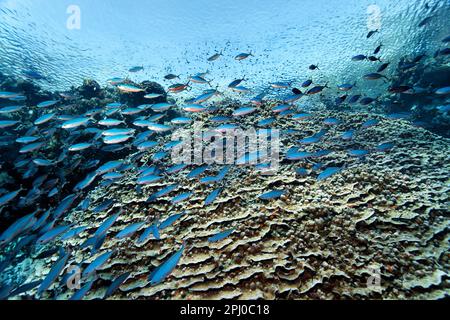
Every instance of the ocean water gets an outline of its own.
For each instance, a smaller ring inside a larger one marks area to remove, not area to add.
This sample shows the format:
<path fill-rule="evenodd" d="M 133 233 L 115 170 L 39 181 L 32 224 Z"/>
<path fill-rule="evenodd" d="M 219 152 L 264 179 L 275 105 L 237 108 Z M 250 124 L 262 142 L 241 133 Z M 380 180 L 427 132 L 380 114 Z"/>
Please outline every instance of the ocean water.
<path fill-rule="evenodd" d="M 345 0 L 250 0 L 246 1 L 116 0 L 0 0 L 0 299 L 338 299 L 439 299 L 448 296 L 448 237 L 450 122 L 450 2 L 446 0 Z"/>

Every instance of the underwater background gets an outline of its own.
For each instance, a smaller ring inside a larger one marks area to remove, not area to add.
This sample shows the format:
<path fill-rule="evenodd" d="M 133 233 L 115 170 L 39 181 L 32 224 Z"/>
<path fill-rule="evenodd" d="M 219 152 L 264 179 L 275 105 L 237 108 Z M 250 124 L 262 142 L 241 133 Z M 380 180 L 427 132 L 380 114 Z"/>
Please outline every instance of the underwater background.
<path fill-rule="evenodd" d="M 257 1 L 105 0 L 0 0 L 0 299 L 392 299 L 441 299 L 449 293 L 450 83 L 450 1 L 328 0 Z M 268 129 L 271 143 L 277 143 L 277 159 L 264 157 L 244 146 L 233 164 L 174 162 L 173 152 L 183 144 L 172 135 L 182 129 L 194 136 L 201 129 L 211 134 Z M 276 169 L 268 175 L 267 171 L 276 162 Z"/>

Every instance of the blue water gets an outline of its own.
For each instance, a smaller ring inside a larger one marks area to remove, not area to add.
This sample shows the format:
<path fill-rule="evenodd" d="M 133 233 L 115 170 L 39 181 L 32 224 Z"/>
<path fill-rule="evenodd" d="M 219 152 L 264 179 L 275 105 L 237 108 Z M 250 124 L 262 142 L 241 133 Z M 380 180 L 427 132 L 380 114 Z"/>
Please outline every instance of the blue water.
<path fill-rule="evenodd" d="M 0 0 L 0 299 L 220 299 L 224 298 L 281 299 L 353 298 L 394 299 L 448 297 L 448 243 L 450 103 L 450 0 L 233 0 Z M 71 287 L 72 266 L 78 275 L 83 270 L 79 291 Z M 368 283 L 381 275 L 385 290 Z M 230 142 L 224 140 L 223 132 L 236 133 Z M 221 56 L 213 62 L 207 59 L 218 52 Z M 243 87 L 229 84 L 241 78 Z M 244 60 L 235 59 L 242 53 L 250 55 Z M 188 157 L 180 158 L 182 145 Z M 113 85 L 109 79 L 122 78 Z M 167 79 L 169 72 L 179 77 Z"/>
<path fill-rule="evenodd" d="M 373 0 L 293 0 L 289 1 L 273 0 L 225 1 L 194 0 L 190 1 L 174 0 L 99 1 L 79 0 L 75 3 L 80 11 L 80 29 L 67 29 L 67 22 L 71 15 L 67 10 L 74 3 L 70 0 L 31 0 L 11 1 L 1 0 L 0 5 L 0 69 L 3 73 L 19 76 L 23 69 L 33 69 L 49 79 L 40 83 L 43 87 L 62 90 L 81 83 L 83 78 L 92 78 L 103 84 L 110 77 L 128 77 L 137 81 L 150 79 L 159 81 L 168 72 L 186 76 L 210 70 L 214 85 L 227 85 L 235 76 L 248 77 L 248 87 L 263 87 L 269 82 L 284 80 L 301 81 L 310 76 L 307 67 L 312 63 L 320 65 L 320 78 L 332 83 L 351 81 L 370 68 L 370 64 L 364 63 L 355 68 L 350 59 L 353 55 L 370 53 L 368 48 L 383 43 L 381 58 L 395 64 L 403 54 L 412 55 L 437 49 L 450 28 L 450 7 L 448 1 Z M 256 57 L 238 64 L 232 59 L 237 53 L 252 51 Z M 205 58 L 222 50 L 225 56 L 214 63 L 208 63 Z M 435 16 L 427 28 L 416 28 L 419 21 L 430 15 Z M 375 36 L 366 40 L 366 34 L 374 27 L 379 27 L 383 37 Z M 131 66 L 144 66 L 144 72 L 131 76 L 127 71 Z"/>

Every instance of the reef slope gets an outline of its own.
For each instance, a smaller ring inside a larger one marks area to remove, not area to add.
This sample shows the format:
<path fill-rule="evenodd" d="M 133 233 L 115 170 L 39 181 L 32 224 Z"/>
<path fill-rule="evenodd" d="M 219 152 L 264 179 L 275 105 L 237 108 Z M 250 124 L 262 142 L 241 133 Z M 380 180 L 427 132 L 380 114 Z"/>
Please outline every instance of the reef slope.
<path fill-rule="evenodd" d="M 101 251 L 116 250 L 116 254 L 97 273 L 98 278 L 86 299 L 102 298 L 112 279 L 125 272 L 131 272 L 130 277 L 110 299 L 318 299 L 366 298 L 403 299 L 433 299 L 445 297 L 450 293 L 448 280 L 449 266 L 450 144 L 448 140 L 402 120 L 394 120 L 371 114 L 354 114 L 325 111 L 300 123 L 290 119 L 282 119 L 282 127 L 300 130 L 282 138 L 282 151 L 296 145 L 294 141 L 322 129 L 324 118 L 335 117 L 341 120 L 340 124 L 331 128 L 319 146 L 311 145 L 305 150 L 330 149 L 332 153 L 320 159 L 324 167 L 345 165 L 345 170 L 319 182 L 314 171 L 306 176 L 296 176 L 295 169 L 301 167 L 310 169 L 313 164 L 305 161 L 283 161 L 275 175 L 262 175 L 252 167 L 233 167 L 223 182 L 224 188 L 214 203 L 204 208 L 204 199 L 216 187 L 185 179 L 188 168 L 157 183 L 143 187 L 140 193 L 135 190 L 136 173 L 130 172 L 118 182 L 108 187 L 99 186 L 90 192 L 91 209 L 108 199 L 115 198 L 115 205 L 106 212 L 96 213 L 74 209 L 64 219 L 69 223 L 84 225 L 92 232 L 108 217 L 119 210 L 123 211 L 106 239 Z M 183 210 L 187 213 L 169 227 L 161 231 L 161 240 L 152 238 L 142 244 L 136 244 L 139 233 L 125 240 L 116 240 L 114 235 L 132 222 L 147 221 L 149 225 L 157 219 L 162 220 Z M 187 247 L 175 271 L 161 284 L 150 286 L 147 279 L 152 270 L 179 248 L 184 241 Z M 178 193 L 191 190 L 194 194 L 189 200 L 175 205 L 170 202 L 173 193 L 153 203 L 145 202 L 149 195 L 172 183 L 179 183 Z M 53 262 L 27 259 L 21 263 L 27 266 L 28 282 L 44 278 Z M 93 261 L 89 250 L 80 251 L 79 247 L 90 235 L 85 231 L 81 236 L 66 243 L 73 250 L 72 264 Z M 346 151 L 349 147 L 370 150 L 387 141 L 394 142 L 394 148 L 386 152 L 372 152 L 363 159 L 349 156 Z M 379 125 L 360 131 L 351 143 L 338 139 L 342 132 L 375 118 L 380 120 Z M 45 292 L 45 298 L 68 298 L 74 292 L 54 284 L 55 290 Z M 264 201 L 257 197 L 271 189 L 282 189 L 286 193 L 278 200 Z M 208 237 L 234 227 L 232 235 L 217 243 L 207 242 Z M 144 164 L 151 156 L 150 152 L 140 160 Z M 375 284 L 380 274 L 380 286 Z M 212 166 L 217 172 L 221 166 Z"/>

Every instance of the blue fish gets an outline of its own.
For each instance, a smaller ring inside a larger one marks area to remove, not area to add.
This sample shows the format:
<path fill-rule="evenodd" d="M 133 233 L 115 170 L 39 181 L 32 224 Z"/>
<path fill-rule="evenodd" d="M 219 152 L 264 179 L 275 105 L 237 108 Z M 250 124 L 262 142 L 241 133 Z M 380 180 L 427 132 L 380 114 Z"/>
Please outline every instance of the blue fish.
<path fill-rule="evenodd" d="M 270 125 L 277 120 L 275 119 L 277 118 L 271 117 L 269 118 L 260 120 L 258 123 L 258 126 L 265 126 Z"/>
<path fill-rule="evenodd" d="M 358 101 L 361 97 L 361 95 L 353 95 L 353 97 L 352 95 L 348 101 L 348 103 L 353 104 L 357 102 L 358 102 Z"/>
<path fill-rule="evenodd" d="M 34 214 L 30 214 L 26 216 L 19 219 L 15 222 L 8 228 L 4 231 L 0 237 L 0 246 L 5 244 L 9 242 L 29 227 L 30 224 L 33 223 L 34 219 L 35 219 Z"/>
<path fill-rule="evenodd" d="M 172 184 L 153 194 L 147 199 L 147 202 L 151 202 L 157 200 L 157 199 L 166 195 L 170 193 L 179 187 L 179 184 Z"/>
<path fill-rule="evenodd" d="M 255 166 L 255 169 L 261 171 L 270 170 L 272 164 L 269 161 L 268 163 L 264 163 L 258 164 Z"/>
<path fill-rule="evenodd" d="M 37 105 L 38 108 L 44 108 L 52 106 L 57 104 L 60 101 L 54 100 L 47 100 L 49 101 L 45 101 L 38 104 Z"/>
<path fill-rule="evenodd" d="M 68 150 L 72 152 L 85 150 L 92 147 L 92 144 L 90 143 L 78 143 L 80 144 L 76 144 L 69 147 Z"/>
<path fill-rule="evenodd" d="M 166 173 L 171 174 L 177 173 L 177 172 L 181 171 L 187 167 L 187 165 L 182 163 L 181 164 L 177 164 L 173 166 L 168 168 L 166 171 Z"/>
<path fill-rule="evenodd" d="M 162 179 L 162 177 L 161 176 L 153 175 L 146 175 L 148 176 L 139 177 L 137 180 L 137 184 L 142 185 L 144 185 L 154 183 Z"/>
<path fill-rule="evenodd" d="M 153 230 L 152 231 L 152 226 L 147 228 L 146 228 L 139 237 L 138 242 L 140 244 L 144 243 L 148 238 L 152 232 Z"/>
<path fill-rule="evenodd" d="M 302 94 L 300 90 L 295 92 L 298 92 L 287 96 L 284 99 L 283 97 L 283 102 L 286 104 L 293 103 L 298 100 L 302 97 L 303 97 L 303 92 Z"/>
<path fill-rule="evenodd" d="M 276 113 L 280 113 L 286 111 L 290 109 L 291 105 L 285 104 L 281 104 L 283 105 L 279 105 L 272 108 L 272 112 Z"/>
<path fill-rule="evenodd" d="M 258 109 L 251 107 L 242 107 L 233 111 L 232 115 L 235 117 L 243 116 L 248 115 L 253 113 Z"/>
<path fill-rule="evenodd" d="M 81 191 L 89 187 L 95 180 L 97 176 L 97 172 L 94 171 L 86 175 L 86 177 L 81 181 L 77 184 L 75 186 L 73 189 L 74 193 L 75 192 Z"/>
<path fill-rule="evenodd" d="M 68 260 L 70 255 L 66 254 L 58 260 L 52 267 L 47 275 L 42 282 L 37 291 L 37 294 L 40 296 L 43 292 L 47 290 L 58 277 L 61 273 L 65 266 Z"/>
<path fill-rule="evenodd" d="M 270 200 L 278 198 L 280 198 L 285 192 L 281 190 L 273 190 L 259 196 L 258 198 L 262 200 Z"/>
<path fill-rule="evenodd" d="M 7 299 L 10 294 L 10 293 L 13 288 L 13 284 L 12 283 L 8 283 L 10 284 L 2 285 L 0 288 L 0 300 L 2 300 Z"/>
<path fill-rule="evenodd" d="M 142 243 L 146 241 L 150 235 L 151 234 L 153 235 L 156 240 L 160 240 L 160 236 L 158 226 L 157 228 L 156 224 L 154 224 L 144 230 L 140 236 L 138 240 L 138 243 Z"/>
<path fill-rule="evenodd" d="M 35 142 L 38 140 L 39 140 L 39 138 L 34 136 L 24 136 L 19 138 L 18 139 L 17 137 L 16 142 L 22 144 L 27 144 Z"/>
<path fill-rule="evenodd" d="M 31 230 L 32 231 L 36 231 L 38 230 L 45 224 L 51 213 L 51 210 L 49 209 L 39 217 L 39 218 L 33 226 Z"/>
<path fill-rule="evenodd" d="M 325 119 L 324 120 L 324 124 L 329 125 L 329 126 L 336 125 L 340 123 L 340 120 L 336 118 L 327 118 Z"/>
<path fill-rule="evenodd" d="M 439 112 L 443 113 L 447 113 L 450 112 L 450 104 L 446 105 L 438 106 L 436 108 Z"/>
<path fill-rule="evenodd" d="M 115 202 L 115 200 L 113 199 L 108 199 L 106 200 L 92 210 L 95 213 L 99 213 L 108 210 Z"/>
<path fill-rule="evenodd" d="M 93 273 L 93 272 L 99 268 L 113 255 L 114 251 L 109 251 L 107 252 L 102 254 L 92 261 L 84 270 L 82 274 L 83 277 L 87 277 Z"/>
<path fill-rule="evenodd" d="M 174 140 L 176 141 L 171 141 L 167 143 L 163 146 L 163 149 L 167 151 L 170 150 L 176 146 L 182 143 L 182 140 Z"/>
<path fill-rule="evenodd" d="M 154 236 L 156 240 L 160 240 L 161 239 L 160 236 L 159 230 L 157 226 L 156 225 L 156 224 L 152 226 L 152 230 L 153 236 Z"/>
<path fill-rule="evenodd" d="M 83 298 L 88 292 L 91 288 L 95 280 L 92 280 L 87 283 L 70 297 L 69 300 L 74 300 L 74 301 L 78 300 L 82 300 Z"/>
<path fill-rule="evenodd" d="M 101 177 L 103 178 L 101 179 L 108 180 L 116 180 L 121 178 L 125 175 L 117 172 L 109 172 L 111 173 L 107 173 Z"/>
<path fill-rule="evenodd" d="M 6 194 L 0 197 L 0 206 L 2 206 L 6 204 L 11 201 L 18 196 L 18 195 L 23 189 L 21 188 L 17 190 Z"/>
<path fill-rule="evenodd" d="M 161 151 L 156 153 L 152 156 L 152 160 L 156 162 L 161 160 L 165 158 L 167 155 L 168 157 L 168 153 L 163 151 Z"/>
<path fill-rule="evenodd" d="M 49 242 L 56 238 L 60 235 L 66 232 L 70 227 L 68 226 L 61 226 L 57 227 L 53 228 L 55 229 L 50 230 L 37 239 L 37 243 L 40 244 L 44 244 Z"/>
<path fill-rule="evenodd" d="M 286 109 L 288 110 L 281 111 L 280 114 L 279 112 L 280 116 L 284 117 L 290 115 L 294 113 L 294 110 L 290 109 Z"/>
<path fill-rule="evenodd" d="M 376 99 L 369 97 L 365 97 L 361 99 L 360 98 L 359 103 L 364 106 L 365 106 L 370 104 L 374 102 L 375 100 L 376 102 Z"/>
<path fill-rule="evenodd" d="M 23 154 L 24 153 L 28 153 L 41 149 L 41 147 L 43 147 L 45 143 L 43 142 L 36 142 L 34 143 L 28 144 L 23 147 L 19 150 L 19 153 Z"/>
<path fill-rule="evenodd" d="M 40 117 L 34 121 L 35 126 L 36 125 L 40 125 L 46 123 L 51 120 L 56 116 L 56 113 L 48 113 L 50 114 L 45 114 Z"/>
<path fill-rule="evenodd" d="M 109 229 L 116 221 L 120 215 L 120 212 L 108 218 L 99 226 L 94 235 L 94 237 L 99 237 L 105 234 L 106 234 Z"/>
<path fill-rule="evenodd" d="M 375 119 L 372 119 L 368 120 L 362 124 L 362 128 L 366 128 L 364 129 L 377 125 L 379 122 L 379 120 Z"/>
<path fill-rule="evenodd" d="M 355 130 L 351 130 L 353 129 L 349 130 L 345 132 L 341 135 L 341 139 L 346 140 L 352 140 L 354 136 Z"/>
<path fill-rule="evenodd" d="M 123 283 L 127 280 L 131 273 L 130 272 L 126 272 L 117 277 L 111 284 L 106 291 L 104 296 L 103 299 L 105 299 L 111 296 Z"/>
<path fill-rule="evenodd" d="M 140 176 L 142 177 L 152 175 L 157 175 L 161 173 L 159 169 L 155 166 L 150 166 L 152 167 L 144 167 L 140 169 L 139 168 Z"/>
<path fill-rule="evenodd" d="M 72 194 L 63 199 L 53 213 L 53 219 L 54 217 L 56 219 L 60 217 L 70 208 L 77 197 L 77 195 L 73 194 Z"/>
<path fill-rule="evenodd" d="M 310 137 L 305 138 L 297 141 L 300 143 L 303 144 L 313 144 L 319 142 L 327 132 L 327 130 L 321 130 L 321 131 L 317 133 Z"/>
<path fill-rule="evenodd" d="M 9 297 L 13 297 L 29 291 L 40 285 L 43 282 L 40 280 L 36 280 L 38 281 L 33 281 L 22 285 L 16 289 L 12 291 L 9 295 Z"/>
<path fill-rule="evenodd" d="M 313 153 L 304 151 L 300 151 L 296 148 L 292 148 L 287 152 L 286 157 L 286 159 L 289 160 L 293 161 L 305 159 L 313 157 L 314 155 Z"/>
<path fill-rule="evenodd" d="M 109 161 L 98 168 L 96 171 L 98 175 L 102 175 L 103 174 L 114 170 L 120 167 L 123 163 L 123 161 Z"/>
<path fill-rule="evenodd" d="M 161 283 L 175 268 L 182 256 L 185 247 L 184 243 L 180 249 L 167 259 L 150 274 L 149 279 L 150 285 L 155 285 Z"/>
<path fill-rule="evenodd" d="M 217 181 L 219 181 L 223 180 L 228 172 L 229 172 L 230 168 L 229 166 L 225 166 L 225 167 L 221 169 L 216 177 Z"/>
<path fill-rule="evenodd" d="M 203 184 L 213 184 L 217 182 L 218 180 L 216 176 L 206 176 L 208 177 L 204 177 L 200 179 L 200 183 Z"/>
<path fill-rule="evenodd" d="M 80 245 L 80 249 L 82 249 L 86 248 L 90 246 L 94 246 L 96 242 L 97 242 L 99 238 L 94 236 L 89 238 L 84 242 L 84 243 Z"/>
<path fill-rule="evenodd" d="M 158 227 L 159 230 L 162 230 L 170 226 L 181 217 L 184 213 L 183 211 L 182 213 L 176 214 L 170 216 L 165 220 L 160 223 Z"/>
<path fill-rule="evenodd" d="M 317 179 L 319 181 L 326 179 L 335 174 L 341 171 L 343 169 L 340 167 L 328 167 L 321 173 L 319 175 Z"/>
<path fill-rule="evenodd" d="M 230 235 L 235 230 L 234 228 L 216 234 L 216 235 L 209 237 L 208 240 L 210 242 L 218 242 L 224 239 Z"/>
<path fill-rule="evenodd" d="M 191 118 L 185 117 L 178 117 L 171 120 L 172 125 L 173 124 L 190 124 L 193 120 Z"/>
<path fill-rule="evenodd" d="M 174 106 L 173 104 L 167 103 L 156 103 L 158 104 L 154 104 L 151 108 L 154 112 L 163 112 L 168 110 Z"/>
<path fill-rule="evenodd" d="M 294 114 L 292 117 L 293 120 L 303 120 L 311 117 L 312 115 L 308 113 L 301 113 L 297 114 Z"/>
<path fill-rule="evenodd" d="M 411 113 L 405 112 L 403 113 L 396 113 L 387 115 L 387 118 L 392 119 L 407 119 L 411 117 Z"/>
<path fill-rule="evenodd" d="M 224 123 L 231 120 L 229 117 L 225 116 L 216 116 L 209 119 L 209 120 L 213 122 L 220 123 Z"/>
<path fill-rule="evenodd" d="M 141 151 L 150 149 L 157 146 L 158 144 L 158 142 L 154 141 L 146 141 L 137 145 L 137 149 Z"/>
<path fill-rule="evenodd" d="M 383 143 L 377 146 L 376 149 L 378 151 L 382 152 L 387 151 L 393 148 L 394 146 L 394 144 L 390 142 L 386 142 L 388 143 Z"/>
<path fill-rule="evenodd" d="M 115 236 L 118 239 L 123 239 L 127 237 L 132 237 L 132 235 L 140 229 L 145 223 L 146 222 L 137 222 L 139 223 L 134 223 L 126 227 Z"/>
<path fill-rule="evenodd" d="M 79 208 L 84 211 L 88 210 L 88 209 L 90 205 L 90 198 L 86 198 L 80 203 Z"/>
<path fill-rule="evenodd" d="M 207 197 L 204 204 L 206 206 L 214 202 L 215 200 L 218 196 L 222 190 L 222 188 L 218 188 L 214 190 L 213 190 Z"/>
<path fill-rule="evenodd" d="M 71 239 L 77 236 L 87 229 L 87 226 L 83 226 L 75 228 L 74 228 L 66 232 L 62 235 L 60 239 L 63 241 Z"/>
<path fill-rule="evenodd" d="M 49 221 L 41 228 L 40 233 L 41 234 L 43 234 L 53 229 L 56 222 L 56 220 L 54 217 L 53 219 Z"/>
<path fill-rule="evenodd" d="M 198 167 L 192 170 L 187 176 L 188 179 L 191 179 L 196 177 L 200 175 L 205 172 L 208 168 L 208 165 L 204 165 L 199 167 Z"/>
<path fill-rule="evenodd" d="M 223 132 L 232 131 L 238 129 L 239 127 L 238 125 L 230 123 L 226 123 L 228 124 L 222 124 L 215 129 L 215 130 L 219 132 Z"/>

